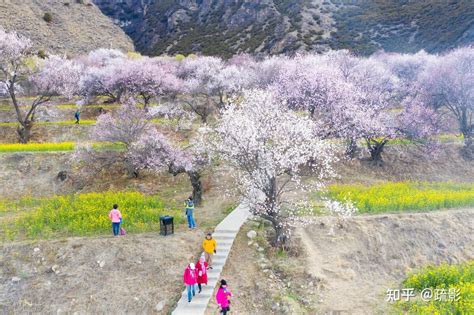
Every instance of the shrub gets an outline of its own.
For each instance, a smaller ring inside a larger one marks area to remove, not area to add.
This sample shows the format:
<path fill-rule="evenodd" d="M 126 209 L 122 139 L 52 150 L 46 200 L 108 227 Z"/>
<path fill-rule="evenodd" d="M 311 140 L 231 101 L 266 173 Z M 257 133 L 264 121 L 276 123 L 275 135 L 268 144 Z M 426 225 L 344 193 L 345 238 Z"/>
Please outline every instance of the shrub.
<path fill-rule="evenodd" d="M 51 23 L 53 19 L 52 14 L 48 12 L 46 12 L 45 14 L 44 12 L 43 19 L 44 21 L 48 23 Z"/>
<path fill-rule="evenodd" d="M 45 51 L 44 50 L 40 50 L 37 52 L 37 56 L 42 59 L 46 59 L 48 57 Z"/>

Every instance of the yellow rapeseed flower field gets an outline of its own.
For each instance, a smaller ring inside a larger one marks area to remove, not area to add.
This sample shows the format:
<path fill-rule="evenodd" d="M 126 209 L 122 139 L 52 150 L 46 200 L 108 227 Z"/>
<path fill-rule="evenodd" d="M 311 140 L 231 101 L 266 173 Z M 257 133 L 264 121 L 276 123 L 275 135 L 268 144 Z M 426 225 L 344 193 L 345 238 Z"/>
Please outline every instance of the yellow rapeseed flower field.
<path fill-rule="evenodd" d="M 60 142 L 58 143 L 29 143 L 25 144 L 17 143 L 8 143 L 0 144 L 0 152 L 32 152 L 55 151 L 69 151 L 74 150 L 75 144 L 74 142 Z"/>
<path fill-rule="evenodd" d="M 438 266 L 428 266 L 416 272 L 411 273 L 403 283 L 403 288 L 413 288 L 418 296 L 422 291 L 427 289 L 434 293 L 431 299 L 424 301 L 420 298 L 413 298 L 409 301 L 401 301 L 393 305 L 396 313 L 409 314 L 474 314 L 474 261 L 469 261 L 461 264 L 455 265 L 442 264 Z M 438 293 L 438 298 L 435 294 Z"/>
<path fill-rule="evenodd" d="M 48 142 L 44 143 L 29 143 L 25 144 L 17 143 L 6 143 L 0 144 L 0 153 L 28 152 L 52 152 L 67 151 L 71 151 L 75 149 L 76 143 L 72 142 Z M 92 143 L 92 147 L 97 150 L 122 150 L 126 147 L 119 143 L 98 142 L 96 143 Z"/>
<path fill-rule="evenodd" d="M 333 185 L 329 187 L 329 194 L 330 198 L 341 201 L 348 199 L 352 201 L 361 213 L 373 213 L 392 212 L 412 210 L 432 210 L 446 208 L 474 206 L 474 183 L 438 182 L 407 182 L 390 182 L 371 186 L 357 185 Z"/>
<path fill-rule="evenodd" d="M 14 218 L 8 221 L 0 221 L 0 228 L 4 233 L 4 237 L 11 239 L 38 239 L 62 236 L 80 236 L 104 234 L 111 233 L 111 225 L 108 215 L 114 203 L 118 204 L 123 217 L 123 225 L 128 232 L 136 232 L 155 231 L 159 229 L 159 216 L 164 215 L 174 215 L 176 223 L 182 223 L 181 209 L 165 206 L 157 196 L 147 196 L 137 192 L 119 192 L 110 191 L 106 192 L 78 194 L 73 195 L 57 196 L 50 198 L 44 198 L 35 202 L 34 198 L 30 198 L 26 201 L 19 204 L 12 201 L 12 205 L 21 208 L 26 205 L 27 209 L 16 210 Z"/>

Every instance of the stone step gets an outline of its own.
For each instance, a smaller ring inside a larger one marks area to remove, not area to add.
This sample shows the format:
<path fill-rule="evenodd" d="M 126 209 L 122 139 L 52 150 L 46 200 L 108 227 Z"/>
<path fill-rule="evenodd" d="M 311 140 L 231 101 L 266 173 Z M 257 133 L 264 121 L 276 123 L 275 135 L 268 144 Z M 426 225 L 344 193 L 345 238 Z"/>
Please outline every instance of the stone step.
<path fill-rule="evenodd" d="M 217 253 L 220 253 L 220 251 L 230 251 L 231 247 L 232 247 L 232 243 L 228 243 L 226 244 L 217 244 L 217 248 L 216 249 Z"/>
<path fill-rule="evenodd" d="M 223 268 L 228 258 L 233 242 L 238 231 L 249 215 L 248 208 L 243 205 L 240 205 L 219 224 L 214 233 L 214 237 L 217 243 L 217 254 L 213 256 L 213 269 L 208 269 L 208 285 L 203 287 L 202 293 L 195 295 L 190 303 L 187 300 L 187 290 L 183 292 L 176 308 L 171 314 L 174 315 L 204 315 L 209 302 L 213 297 L 214 288 L 217 286 Z"/>
<path fill-rule="evenodd" d="M 212 296 L 213 292 L 213 290 L 205 290 L 209 292 L 205 292 L 204 290 L 200 293 L 199 294 L 197 289 L 196 291 L 196 295 L 193 297 L 192 301 L 196 300 L 196 301 L 204 299 L 208 299 Z M 182 298 L 188 299 L 187 298 L 187 291 L 184 291 L 182 294 Z"/>
<path fill-rule="evenodd" d="M 233 239 L 215 239 L 216 241 L 217 248 L 221 247 L 219 246 L 225 246 L 234 244 L 233 243 Z"/>
<path fill-rule="evenodd" d="M 177 309 L 171 313 L 173 314 L 171 315 L 193 315 L 204 314 L 205 311 L 207 307 L 207 305 L 205 305 L 189 303 L 187 301 L 181 305 L 180 306 L 179 310 Z"/>
<path fill-rule="evenodd" d="M 216 240 L 217 243 L 218 241 L 219 240 L 233 240 L 235 238 L 235 234 L 215 234 L 211 236 Z"/>
<path fill-rule="evenodd" d="M 226 251 L 222 253 L 224 255 L 225 253 L 225 256 L 216 256 L 216 255 L 212 257 L 212 260 L 213 262 L 217 260 L 221 260 L 228 259 L 229 255 L 230 255 L 230 251 Z M 217 253 L 220 254 L 220 252 Z"/>
<path fill-rule="evenodd" d="M 216 234 L 220 234 L 218 233 L 225 234 L 236 234 L 240 231 L 239 230 L 235 230 L 223 229 L 216 229 L 213 234 L 213 235 Z"/>

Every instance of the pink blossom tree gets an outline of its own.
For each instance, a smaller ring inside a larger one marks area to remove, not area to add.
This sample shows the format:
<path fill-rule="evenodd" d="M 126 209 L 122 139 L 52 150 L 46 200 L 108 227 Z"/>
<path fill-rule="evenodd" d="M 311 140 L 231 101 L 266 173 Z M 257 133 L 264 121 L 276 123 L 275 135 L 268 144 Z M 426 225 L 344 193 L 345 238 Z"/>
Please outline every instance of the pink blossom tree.
<path fill-rule="evenodd" d="M 142 109 L 136 106 L 134 102 L 128 102 L 122 105 L 120 109 L 112 113 L 106 113 L 99 116 L 95 125 L 91 132 L 90 138 L 95 141 L 114 143 L 124 145 L 125 152 L 115 152 L 118 154 L 109 154 L 109 158 L 104 158 L 101 153 L 97 154 L 91 151 L 86 152 L 87 159 L 100 168 L 104 168 L 104 163 L 108 165 L 121 161 L 125 167 L 129 175 L 138 177 L 138 170 L 132 162 L 128 153 L 131 149 L 132 145 L 138 141 L 144 134 L 152 132 L 154 129 L 153 125 L 149 122 L 149 115 Z"/>
<path fill-rule="evenodd" d="M 297 191 L 304 193 L 321 188 L 325 178 L 335 175 L 330 164 L 336 160 L 333 145 L 315 136 L 314 129 L 314 121 L 307 117 L 298 115 L 276 100 L 269 92 L 259 91 L 246 92 L 242 103 L 235 102 L 224 111 L 216 127 L 203 133 L 203 140 L 209 151 L 227 162 L 235 168 L 235 177 L 242 197 L 248 204 L 252 213 L 272 223 L 275 233 L 274 242 L 275 246 L 284 246 L 291 233 L 291 229 L 297 222 L 304 221 L 303 216 L 298 215 L 301 199 L 297 202 L 289 196 Z M 303 182 L 303 168 L 312 170 L 312 176 Z"/>
<path fill-rule="evenodd" d="M 187 58 L 181 61 L 178 72 L 180 78 L 184 81 L 183 92 L 189 96 L 183 101 L 194 113 L 200 117 L 202 122 L 206 123 L 208 119 L 214 112 L 218 104 L 215 98 L 217 99 L 219 83 L 217 79 L 217 75 L 224 67 L 224 63 L 220 58 L 214 57 L 200 57 L 196 58 Z"/>
<path fill-rule="evenodd" d="M 183 92 L 188 94 L 191 98 L 185 102 L 191 110 L 201 117 L 202 122 L 206 123 L 209 117 L 218 110 L 223 109 L 229 96 L 241 93 L 245 89 L 256 83 L 256 64 L 247 58 L 243 58 L 239 61 L 235 60 L 231 63 L 224 63 L 221 59 L 213 57 L 201 57 L 193 59 L 186 59 L 181 62 L 179 73 L 184 82 L 184 87 Z M 243 62 L 248 60 L 248 64 Z"/>
<path fill-rule="evenodd" d="M 122 98 L 122 95 L 125 91 L 125 87 L 122 83 L 121 79 L 124 74 L 123 67 L 124 59 L 120 61 L 116 60 L 108 62 L 103 66 L 87 66 L 84 72 L 80 79 L 80 92 L 86 103 L 87 103 L 96 96 L 105 96 L 109 98 L 107 102 L 111 103 L 120 102 Z"/>
<path fill-rule="evenodd" d="M 436 61 L 429 64 L 419 77 L 420 98 L 425 104 L 434 108 L 445 108 L 455 117 L 458 122 L 458 127 L 460 132 L 464 138 L 464 152 L 467 157 L 471 158 L 474 154 L 474 145 L 473 141 L 474 135 L 474 48 L 470 47 L 459 48 L 449 53 L 439 57 Z"/>
<path fill-rule="evenodd" d="M 73 61 L 64 59 L 56 56 L 51 56 L 45 60 L 40 60 L 34 57 L 31 42 L 26 38 L 13 32 L 8 33 L 0 28 L 0 85 L 5 92 L 6 90 L 11 100 L 15 111 L 16 119 L 19 124 L 17 131 L 20 142 L 25 143 L 29 141 L 37 110 L 42 105 L 48 102 L 53 95 L 64 95 L 71 98 L 78 90 L 78 82 L 82 71 L 82 67 Z M 22 94 L 23 88 L 27 84 L 32 87 L 35 94 L 38 95 L 30 104 L 21 104 L 18 96 Z"/>
<path fill-rule="evenodd" d="M 347 83 L 352 85 L 352 91 L 353 99 L 349 106 L 345 106 L 352 128 L 352 136 L 349 143 L 352 147 L 358 137 L 364 139 L 372 161 L 377 164 L 382 163 L 382 153 L 389 140 L 400 136 L 399 129 L 394 120 L 393 111 L 400 100 L 397 77 L 381 62 L 373 58 L 362 58 L 354 59 L 350 56 L 342 55 L 341 59 L 334 58 L 335 63 L 339 66 Z"/>
<path fill-rule="evenodd" d="M 203 169 L 207 162 L 205 155 L 199 154 L 192 146 L 182 149 L 172 145 L 166 137 L 155 129 L 142 135 L 138 141 L 134 142 L 129 151 L 128 156 L 137 169 L 145 170 L 149 170 L 153 172 L 162 172 L 164 169 L 174 176 L 185 173 L 188 177 L 193 189 L 192 193 L 195 204 L 198 205 L 201 203 L 203 190 L 202 191 L 201 174 Z"/>
<path fill-rule="evenodd" d="M 182 81 L 176 75 L 176 66 L 169 60 L 153 58 L 143 57 L 139 59 L 127 59 L 122 66 L 119 77 L 117 79 L 118 85 L 123 87 L 124 93 L 135 98 L 141 102 L 145 110 L 148 110 L 149 103 L 154 98 L 167 96 L 171 98 L 182 90 Z"/>

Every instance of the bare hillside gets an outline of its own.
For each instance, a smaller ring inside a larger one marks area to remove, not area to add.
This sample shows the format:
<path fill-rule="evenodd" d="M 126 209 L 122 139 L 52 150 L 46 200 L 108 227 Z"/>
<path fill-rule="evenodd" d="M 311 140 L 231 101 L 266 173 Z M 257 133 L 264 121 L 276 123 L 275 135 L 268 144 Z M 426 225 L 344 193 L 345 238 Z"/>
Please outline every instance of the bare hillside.
<path fill-rule="evenodd" d="M 473 209 L 440 211 L 424 213 L 372 215 L 355 217 L 341 229 L 336 226 L 335 217 L 321 217 L 319 223 L 298 230 L 292 255 L 282 255 L 269 248 L 262 250 L 262 239 L 264 234 L 256 222 L 249 222 L 238 235 L 222 276 L 227 280 L 234 295 L 231 307 L 236 314 L 302 314 L 321 315 L 338 314 L 342 315 L 355 314 L 390 314 L 390 306 L 386 301 L 386 289 L 398 289 L 401 282 L 409 271 L 429 264 L 450 263 L 458 263 L 473 259 L 474 255 L 474 248 L 472 240 L 474 213 Z M 217 306 L 212 300 L 207 309 L 206 315 L 216 314 Z M 258 231 L 259 236 L 251 241 L 246 234 L 250 229 Z"/>
<path fill-rule="evenodd" d="M 109 19 L 94 5 L 86 0 L 81 1 L 71 0 L 13 0 L 9 1 L 0 1 L 0 26 L 9 31 L 15 31 L 32 39 L 36 47 L 47 52 L 64 53 L 73 55 L 86 52 L 98 48 L 116 48 L 126 51 L 134 50 L 133 43 L 125 33 Z M 47 22 L 49 15 L 51 22 Z"/>
<path fill-rule="evenodd" d="M 56 241 L 43 241 L 32 243 L 18 243 L 0 244 L 0 313 L 5 314 L 54 314 L 66 313 L 85 314 L 165 314 L 173 305 L 174 299 L 181 291 L 181 273 L 190 258 L 195 252 L 203 232 L 187 231 L 172 236 L 164 237 L 154 233 L 138 235 L 130 235 L 117 239 L 112 237 L 90 238 L 73 238 Z"/>
<path fill-rule="evenodd" d="M 472 259 L 474 255 L 474 247 L 471 237 L 473 230 L 474 210 L 452 210 L 429 213 L 403 214 L 392 214 L 372 216 L 360 216 L 355 218 L 343 229 L 334 228 L 334 218 L 327 218 L 327 222 L 303 230 L 301 236 L 307 255 L 307 267 L 310 274 L 322 281 L 319 309 L 321 313 L 336 312 L 355 314 L 385 313 L 388 305 L 384 300 L 387 289 L 399 287 L 400 281 L 404 279 L 408 271 L 427 264 L 458 263 Z"/>

